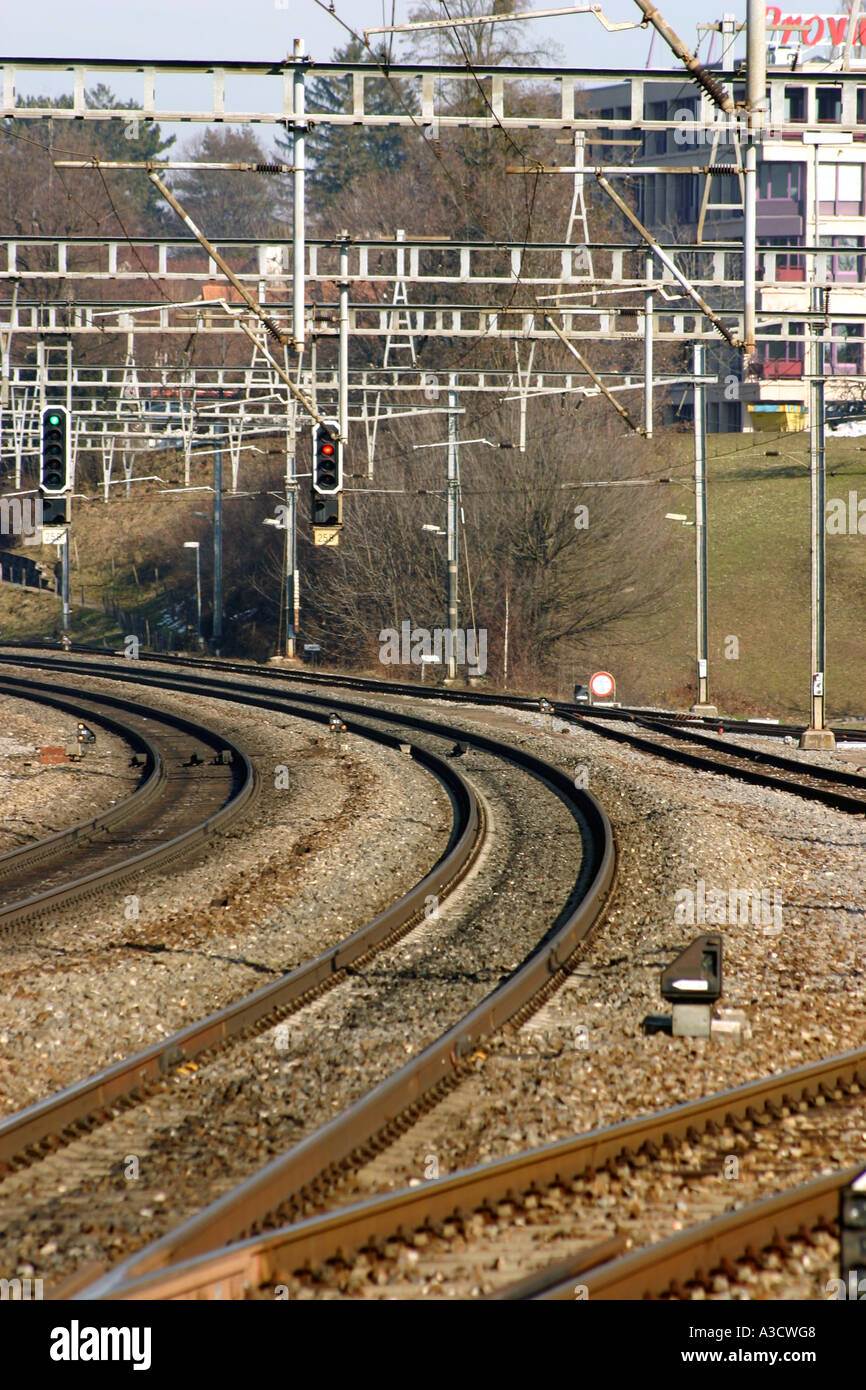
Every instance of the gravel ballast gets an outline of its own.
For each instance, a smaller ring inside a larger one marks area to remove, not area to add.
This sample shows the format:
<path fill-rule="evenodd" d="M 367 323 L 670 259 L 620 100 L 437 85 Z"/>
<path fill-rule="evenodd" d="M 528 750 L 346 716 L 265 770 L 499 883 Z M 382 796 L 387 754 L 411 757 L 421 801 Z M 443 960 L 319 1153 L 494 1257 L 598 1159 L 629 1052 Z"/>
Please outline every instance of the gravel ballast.
<path fill-rule="evenodd" d="M 83 1261 L 108 1261 L 139 1246 L 216 1196 L 359 1097 L 481 1000 L 543 937 L 569 897 L 583 860 L 580 830 L 568 808 L 542 783 L 490 756 L 469 751 L 460 768 L 484 796 L 491 833 L 473 869 L 454 894 L 415 931 L 290 1020 L 233 1047 L 201 1068 L 185 1068 L 160 1095 L 32 1168 L 11 1176 L 0 1187 L 0 1258 L 36 1260 L 40 1277 L 58 1278 Z M 135 1156 L 138 1178 L 125 1177 L 125 1159 Z M 533 865 L 545 862 L 545 879 L 537 881 Z M 442 741 L 415 734 L 417 740 L 442 747 Z"/>
<path fill-rule="evenodd" d="M 865 1044 L 860 893 L 865 830 L 862 820 L 774 791 L 664 763 L 583 730 L 558 733 L 538 715 L 424 703 L 420 710 L 460 728 L 485 727 L 574 772 L 601 801 L 613 821 L 618 851 L 616 895 L 563 987 L 520 1031 L 506 1030 L 484 1048 L 469 1079 L 345 1187 L 341 1201 L 405 1184 L 653 1110 Z M 290 1022 L 189 1075 L 143 1107 L 0 1187 L 0 1225 L 11 1221 L 15 1201 L 32 1215 L 20 1228 L 8 1224 L 4 1253 L 53 1278 L 84 1260 L 113 1258 L 163 1230 L 205 1193 L 212 1199 L 246 1169 L 291 1143 L 422 1046 L 456 1005 L 477 997 L 514 963 L 544 921 L 562 865 L 570 857 L 563 823 L 546 821 L 536 837 L 519 824 L 531 816 L 526 795 L 470 752 L 463 769 L 477 781 L 501 830 L 512 824 L 462 888 L 461 912 L 472 908 L 489 923 L 487 933 L 450 932 L 449 909 Z M 384 1279 L 361 1266 L 345 1291 L 361 1296 L 476 1295 L 614 1229 L 639 1244 L 736 1204 L 856 1160 L 866 1142 L 862 1109 L 838 1107 L 794 1117 L 751 1142 L 725 1134 L 651 1172 L 600 1178 L 553 1227 L 504 1217 L 489 1262 L 471 1250 L 455 1264 L 442 1251 L 430 1262 L 418 1251 Z M 643 1016 L 666 1010 L 658 991 L 659 970 L 701 930 L 720 930 L 725 944 L 724 1006 L 743 1011 L 749 1028 L 739 1044 L 644 1035 Z M 708 892 L 748 892 L 771 906 L 764 920 L 686 921 L 689 893 L 700 901 Z M 816 1297 L 833 1251 L 802 1281 L 781 1270 L 766 1297 Z M 62 1159 L 89 1144 L 73 1202 L 63 1194 Z M 83 1214 L 95 1199 L 117 1206 L 117 1230 L 107 1238 L 102 1216 L 89 1234 Z M 147 1156 L 151 1177 L 132 1188 L 121 1168 L 123 1148 Z M 246 963 L 264 954 L 255 919 L 231 939 Z M 735 1186 L 716 1171 L 718 1161 L 746 1142 Z M 201 921 L 203 909 L 187 906 L 184 925 Z M 190 1179 L 179 1186 L 169 1179 L 185 1166 Z M 205 931 L 211 932 L 220 914 L 209 907 Z M 65 1238 L 45 1237 L 59 1220 Z"/>
<path fill-rule="evenodd" d="M 260 776 L 259 798 L 249 814 L 211 842 L 208 852 L 147 875 L 137 887 L 136 903 L 128 886 L 87 906 L 86 916 L 73 906 L 52 925 L 3 943 L 0 953 L 0 1111 L 10 1112 L 150 1043 L 273 979 L 344 938 L 414 885 L 444 851 L 453 821 L 450 800 L 436 779 L 408 757 L 352 736 L 346 757 L 336 757 L 331 736 L 319 726 L 280 713 L 271 717 L 217 701 L 196 703 L 198 717 L 236 739 L 254 759 Z M 160 692 L 151 696 L 155 705 L 189 713 L 189 699 Z"/>

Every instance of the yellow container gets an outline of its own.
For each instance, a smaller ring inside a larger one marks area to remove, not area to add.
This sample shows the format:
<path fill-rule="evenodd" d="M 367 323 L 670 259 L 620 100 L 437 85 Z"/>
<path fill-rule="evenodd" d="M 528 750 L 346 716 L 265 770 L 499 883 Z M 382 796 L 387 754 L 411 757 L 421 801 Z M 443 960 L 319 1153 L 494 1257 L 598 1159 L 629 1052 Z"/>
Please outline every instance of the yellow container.
<path fill-rule="evenodd" d="M 753 428 L 757 430 L 780 432 L 795 432 L 804 430 L 807 425 L 807 408 L 801 404 L 746 404 Z"/>

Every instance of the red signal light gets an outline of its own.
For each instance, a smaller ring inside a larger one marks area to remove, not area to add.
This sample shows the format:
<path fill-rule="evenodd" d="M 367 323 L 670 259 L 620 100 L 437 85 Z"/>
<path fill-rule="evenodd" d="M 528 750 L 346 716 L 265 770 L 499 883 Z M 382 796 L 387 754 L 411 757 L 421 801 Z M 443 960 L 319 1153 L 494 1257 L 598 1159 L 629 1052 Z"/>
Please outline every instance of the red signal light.
<path fill-rule="evenodd" d="M 312 485 L 314 508 L 320 505 L 317 499 L 337 497 L 342 488 L 342 445 L 339 435 L 339 427 L 336 421 L 317 423 L 313 431 Z"/>

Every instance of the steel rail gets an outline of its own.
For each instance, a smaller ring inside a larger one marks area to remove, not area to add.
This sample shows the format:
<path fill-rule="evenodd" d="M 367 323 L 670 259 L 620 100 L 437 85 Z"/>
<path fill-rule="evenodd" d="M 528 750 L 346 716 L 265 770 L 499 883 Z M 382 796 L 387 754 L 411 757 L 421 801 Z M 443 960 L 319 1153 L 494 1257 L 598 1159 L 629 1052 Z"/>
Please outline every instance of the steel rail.
<path fill-rule="evenodd" d="M 479 1165 L 418 1186 L 367 1199 L 251 1238 L 225 1249 L 217 1249 L 176 1259 L 171 1266 L 135 1271 L 135 1256 L 129 1262 L 124 1281 L 101 1282 L 81 1292 L 81 1297 L 166 1298 L 244 1297 L 252 1287 L 287 1281 L 297 1273 L 337 1258 L 345 1262 L 359 1249 L 379 1248 L 384 1241 L 419 1230 L 437 1230 L 443 1221 L 490 1209 L 504 1200 L 520 1204 L 520 1193 L 536 1193 L 551 1185 L 566 1185 L 603 1169 L 631 1163 L 640 1152 L 656 1159 L 660 1151 L 746 1121 L 754 1121 L 763 1113 L 777 1119 L 781 1110 L 866 1091 L 866 1047 L 672 1107 Z"/>
<path fill-rule="evenodd" d="M 267 1019 L 275 1022 L 344 977 L 349 965 L 358 965 L 422 921 L 428 894 L 447 895 L 462 880 L 478 853 L 483 837 L 484 815 L 470 786 L 455 768 L 420 746 L 413 746 L 413 756 L 445 786 L 455 814 L 448 845 L 428 873 L 399 900 L 335 946 L 269 984 L 144 1049 L 0 1121 L 0 1164 L 9 1164 L 35 1150 L 33 1158 L 56 1147 L 70 1126 L 81 1125 L 96 1111 L 104 1111 L 165 1077 L 178 1067 L 262 1026 Z M 386 746 L 399 747 L 401 741 L 380 731 L 363 730 L 369 738 Z M 305 712 L 300 717 L 325 719 Z"/>
<path fill-rule="evenodd" d="M 627 731 L 597 724 L 589 717 L 581 716 L 582 724 L 604 737 L 658 757 L 703 771 L 724 775 L 822 803 L 847 813 L 866 815 L 866 781 L 856 774 L 806 763 L 738 745 L 717 748 L 718 757 L 695 753 Z M 680 737 L 680 731 L 653 725 L 646 719 L 634 720 L 674 741 Z M 861 794 L 854 795 L 838 790 L 838 786 L 845 786 Z M 788 775 L 783 777 L 765 768 L 783 769 Z M 716 747 L 710 739 L 700 739 L 709 746 Z M 753 767 L 751 763 L 761 763 L 763 767 Z"/>
<path fill-rule="evenodd" d="M 686 1285 L 706 1283 L 715 1271 L 731 1275 L 731 1266 L 740 1259 L 758 1262 L 761 1250 L 787 1250 L 792 1239 L 805 1238 L 812 1229 L 837 1229 L 840 1190 L 862 1172 L 862 1164 L 810 1182 L 696 1226 L 663 1241 L 593 1268 L 581 1278 L 588 1300 L 629 1300 L 657 1298 L 667 1295 L 687 1297 Z M 574 1284 L 571 1278 L 526 1295 L 538 1301 L 558 1301 L 574 1297 Z"/>
<path fill-rule="evenodd" d="M 115 1268 L 106 1277 L 111 1286 L 148 1262 L 165 1263 L 239 1236 L 284 1203 L 360 1161 L 370 1145 L 385 1142 L 409 1122 L 410 1116 L 434 1101 L 456 1078 L 479 1042 L 504 1025 L 531 1013 L 564 976 L 564 965 L 597 920 L 614 879 L 615 855 L 612 832 L 604 811 L 591 795 L 575 787 L 563 771 L 509 744 L 414 715 L 344 703 L 341 710 L 368 720 L 384 720 L 452 740 L 456 737 L 477 748 L 514 763 L 548 786 L 569 808 L 580 828 L 585 854 L 575 886 L 552 927 L 521 965 L 476 1007 L 417 1056 L 340 1115 L 154 1245 Z M 168 673 L 121 673 L 89 665 L 84 673 L 258 706 L 296 712 L 296 701 L 323 712 L 334 702 L 315 695 L 293 693 L 292 704 L 267 692 L 203 679 L 183 680 Z"/>
<path fill-rule="evenodd" d="M 635 722 L 675 739 L 682 733 L 684 740 L 692 736 L 691 731 L 660 727 L 664 723 L 676 722 L 676 716 L 656 716 L 644 711 L 628 709 L 609 710 L 604 723 L 597 722 L 597 710 L 574 705 L 558 705 L 560 719 L 592 730 L 602 736 L 694 769 L 732 777 L 822 803 L 848 814 L 866 814 L 866 779 L 845 770 L 822 767 L 739 745 L 718 746 L 713 740 L 694 734 L 695 738 L 719 753 L 715 758 L 666 745 L 627 730 L 608 727 L 610 721 Z M 527 697 L 499 697 L 483 693 L 436 690 L 434 697 L 447 702 L 529 709 L 537 708 L 538 702 Z M 271 679 L 286 675 L 248 666 L 236 667 L 211 662 L 206 668 L 239 674 L 254 673 Z M 343 688 L 357 688 L 381 694 L 383 689 L 377 682 L 351 678 L 342 683 Z M 416 696 L 424 687 L 393 684 L 387 686 L 387 693 Z M 784 777 L 752 767 L 751 763 L 777 768 L 787 773 Z M 299 683 L 297 674 L 288 676 L 290 684 Z M 781 726 L 772 726 L 778 735 Z M 30 658 L 38 665 L 40 658 Z"/>
<path fill-rule="evenodd" d="M 15 901 L 0 905 L 0 931 L 9 931 L 99 892 L 109 885 L 119 886 L 145 869 L 166 864 L 207 841 L 210 836 L 230 823 L 246 808 L 256 791 L 257 781 L 255 770 L 243 749 L 231 739 L 181 715 L 150 708 L 144 716 L 139 702 L 101 693 L 92 695 L 92 704 L 109 706 L 163 723 L 168 729 L 180 731 L 213 750 L 218 757 L 227 751 L 231 756 L 233 790 L 219 808 L 161 843 L 125 856 L 121 861 L 106 865 Z M 36 682 L 4 675 L 1 680 L 9 692 L 57 694 L 70 697 L 70 708 L 86 697 L 80 690 L 55 684 L 47 691 Z M 148 799 L 152 806 L 156 791 L 167 789 L 163 759 L 159 787 L 154 786 Z M 68 853 L 75 850 L 75 841 L 67 841 L 59 850 Z M 120 825 L 129 821 L 132 812 L 128 805 Z"/>
<path fill-rule="evenodd" d="M 696 743 L 722 754 L 740 758 L 801 776 L 805 775 L 816 780 L 839 784 L 862 790 L 866 795 L 866 777 L 842 769 L 804 762 L 769 751 L 738 744 L 722 744 L 717 739 L 694 728 L 685 727 L 676 721 L 662 720 L 650 715 L 634 714 L 633 723 L 662 733 L 669 738 Z"/>
<path fill-rule="evenodd" d="M 215 670 L 228 674 L 249 674 L 261 679 L 351 689 L 386 695 L 391 694 L 457 704 L 464 703 L 538 711 L 539 696 L 530 694 L 518 695 L 477 690 L 458 690 L 407 682 L 397 682 L 333 672 L 285 669 L 231 659 L 205 658 L 155 652 L 142 657 L 144 661 L 193 670 L 198 669 Z M 806 725 L 694 715 L 674 711 L 652 710 L 643 707 L 590 705 L 556 701 L 555 712 L 560 715 L 624 721 L 644 717 L 680 723 L 686 719 L 693 726 L 768 737 L 800 736 Z M 13 650 L 58 652 L 57 644 L 8 640 L 2 646 Z M 80 655 L 119 657 L 116 648 L 72 644 L 71 651 Z M 859 729 L 834 726 L 833 731 L 838 741 L 855 740 L 866 741 L 866 727 Z M 15 658 L 0 652 L 0 661 L 15 662 Z"/>
<path fill-rule="evenodd" d="M 130 794 L 115 805 L 91 818 L 81 821 L 0 855 L 0 878 L 4 878 L 54 855 L 96 832 L 118 827 L 132 811 L 140 809 L 155 793 L 165 778 L 165 767 L 157 746 L 140 732 L 90 708 L 97 700 L 74 703 L 32 688 L 23 696 L 4 675 L 0 675 L 0 695 L 6 694 L 54 707 L 74 716 L 84 716 L 124 741 L 138 754 L 142 754 L 145 760 L 139 784 Z"/>

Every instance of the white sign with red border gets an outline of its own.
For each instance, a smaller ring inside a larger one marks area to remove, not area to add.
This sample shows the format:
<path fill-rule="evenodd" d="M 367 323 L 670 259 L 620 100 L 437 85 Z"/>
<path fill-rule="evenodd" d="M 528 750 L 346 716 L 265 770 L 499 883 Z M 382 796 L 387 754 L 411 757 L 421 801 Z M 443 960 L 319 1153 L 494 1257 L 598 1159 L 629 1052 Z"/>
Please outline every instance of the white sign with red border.
<path fill-rule="evenodd" d="M 615 697 L 616 686 L 614 677 L 606 671 L 600 671 L 593 674 L 589 683 L 589 687 L 593 696 L 598 699 L 611 699 Z"/>

